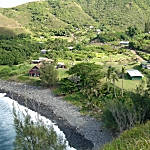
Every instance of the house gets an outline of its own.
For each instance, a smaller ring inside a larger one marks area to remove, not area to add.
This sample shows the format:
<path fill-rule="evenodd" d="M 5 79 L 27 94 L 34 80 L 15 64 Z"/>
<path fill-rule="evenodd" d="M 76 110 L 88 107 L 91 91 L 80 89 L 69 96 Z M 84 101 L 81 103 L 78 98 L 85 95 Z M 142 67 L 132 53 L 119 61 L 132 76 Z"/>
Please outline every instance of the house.
<path fill-rule="evenodd" d="M 100 29 L 96 29 L 97 34 L 100 34 L 101 32 L 101 30 Z"/>
<path fill-rule="evenodd" d="M 61 68 L 65 68 L 63 69 L 67 68 L 65 64 L 62 62 L 58 62 L 56 67 L 57 69 Z"/>
<path fill-rule="evenodd" d="M 67 48 L 70 50 L 73 50 L 75 48 L 71 46 Z"/>
<path fill-rule="evenodd" d="M 42 61 L 38 60 L 32 60 L 32 63 L 34 64 L 38 64 Z"/>
<path fill-rule="evenodd" d="M 92 29 L 95 27 L 93 26 L 88 27 L 91 29 Z"/>
<path fill-rule="evenodd" d="M 150 71 L 150 62 L 146 61 L 145 61 L 141 63 L 142 68 L 145 69 L 149 69 Z"/>
<path fill-rule="evenodd" d="M 137 70 L 133 69 L 129 69 L 128 71 L 127 69 L 127 74 L 131 80 L 141 80 L 144 76 L 141 74 L 142 73 Z"/>
<path fill-rule="evenodd" d="M 41 49 L 41 54 L 46 54 L 47 52 L 46 48 L 45 50 L 44 48 L 42 51 Z"/>
<path fill-rule="evenodd" d="M 47 61 L 49 59 L 45 57 L 39 57 L 39 60 L 42 62 Z"/>
<path fill-rule="evenodd" d="M 39 59 L 37 60 L 32 60 L 33 65 L 34 64 L 38 64 L 44 62 L 48 62 L 52 63 L 54 60 L 46 58 L 47 57 L 39 57 Z"/>
<path fill-rule="evenodd" d="M 39 77 L 40 75 L 40 66 L 42 65 L 39 64 L 35 66 L 29 71 L 29 76 L 35 77 Z"/>
<path fill-rule="evenodd" d="M 129 41 L 122 41 L 121 40 L 120 45 L 129 46 Z"/>

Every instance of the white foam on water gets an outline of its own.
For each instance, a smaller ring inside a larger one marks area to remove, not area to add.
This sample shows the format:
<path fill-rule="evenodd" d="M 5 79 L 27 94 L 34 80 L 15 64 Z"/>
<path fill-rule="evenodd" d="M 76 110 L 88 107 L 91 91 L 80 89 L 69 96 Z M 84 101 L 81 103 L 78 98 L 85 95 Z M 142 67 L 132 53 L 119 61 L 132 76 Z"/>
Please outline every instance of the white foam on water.
<path fill-rule="evenodd" d="M 58 136 L 62 137 L 62 140 L 65 141 L 66 139 L 65 134 L 60 130 L 56 124 L 55 124 L 50 120 L 45 117 L 40 115 L 36 112 L 31 110 L 26 107 L 19 104 L 18 103 L 17 101 L 10 99 L 12 98 L 6 97 L 5 98 L 6 94 L 4 93 L 0 93 L 0 100 L 4 100 L 6 103 L 7 101 L 7 103 L 11 109 L 12 110 L 13 110 L 13 106 L 14 106 L 16 110 L 16 114 L 18 112 L 20 112 L 26 115 L 27 113 L 31 116 L 31 120 L 35 122 L 37 121 L 37 116 L 40 121 L 41 119 L 43 123 L 47 126 L 51 126 L 53 127 L 55 132 L 56 132 Z M 67 149 L 68 150 L 77 150 L 74 148 L 69 146 L 68 140 L 66 143 Z"/>

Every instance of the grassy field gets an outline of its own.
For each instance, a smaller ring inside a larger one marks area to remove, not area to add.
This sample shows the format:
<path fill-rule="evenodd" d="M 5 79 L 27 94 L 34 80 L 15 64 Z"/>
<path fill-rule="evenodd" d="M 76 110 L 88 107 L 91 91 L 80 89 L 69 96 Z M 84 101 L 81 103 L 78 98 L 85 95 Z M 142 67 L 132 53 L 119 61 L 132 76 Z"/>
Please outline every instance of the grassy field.
<path fill-rule="evenodd" d="M 125 79 L 127 80 L 123 80 L 123 87 L 124 89 L 132 91 L 132 90 L 136 89 L 136 87 L 140 84 L 141 80 L 133 80 Z M 116 86 L 120 87 L 121 89 L 122 87 L 122 79 L 120 79 L 116 82 Z"/>
<path fill-rule="evenodd" d="M 28 73 L 29 71 L 29 70 L 35 65 L 26 63 L 24 64 L 13 66 L 0 66 L 0 78 L 2 79 L 14 81 L 19 82 L 25 82 L 31 84 L 36 84 L 40 81 L 39 78 L 29 77 Z"/>

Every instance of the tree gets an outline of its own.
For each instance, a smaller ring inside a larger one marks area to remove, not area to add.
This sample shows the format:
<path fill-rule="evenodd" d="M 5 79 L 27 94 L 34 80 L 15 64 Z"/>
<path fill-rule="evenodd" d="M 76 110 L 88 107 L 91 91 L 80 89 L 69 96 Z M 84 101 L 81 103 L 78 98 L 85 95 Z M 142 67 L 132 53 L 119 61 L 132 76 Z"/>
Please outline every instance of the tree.
<path fill-rule="evenodd" d="M 116 87 L 115 82 L 118 81 L 118 75 L 114 72 L 113 71 L 112 75 L 111 75 L 114 86 L 114 94 L 116 98 L 116 92 L 115 87 L 115 85 Z"/>
<path fill-rule="evenodd" d="M 122 98 L 123 96 L 123 91 L 124 93 L 123 89 L 123 85 L 124 87 L 123 83 L 125 71 L 125 67 L 122 67 L 121 74 L 122 72 Z"/>
<path fill-rule="evenodd" d="M 72 76 L 72 77 L 76 77 L 78 80 L 77 84 L 76 85 L 77 88 L 88 96 L 89 100 L 91 96 L 89 95 L 93 95 L 95 91 L 96 93 L 97 86 L 99 86 L 100 88 L 101 81 L 100 81 L 103 77 L 104 79 L 104 73 L 102 71 L 102 66 L 92 63 L 82 63 L 78 64 L 72 67 L 68 72 L 68 74 Z"/>
<path fill-rule="evenodd" d="M 111 83 L 112 77 L 112 73 L 115 72 L 115 68 L 111 66 L 109 66 L 107 70 L 106 77 L 106 81 L 108 81 L 108 85 L 107 89 L 109 92 L 109 84 Z"/>
<path fill-rule="evenodd" d="M 81 63 L 79 64 L 78 64 L 69 69 L 68 74 L 71 75 L 76 76 L 80 78 L 80 85 L 82 88 L 93 87 L 97 85 L 99 80 L 103 78 L 104 77 L 104 73 L 100 70 L 102 70 L 102 66 L 92 63 Z"/>
<path fill-rule="evenodd" d="M 126 34 L 130 37 L 133 38 L 136 34 L 137 36 L 138 30 L 136 26 L 131 27 L 131 26 L 127 28 Z"/>
<path fill-rule="evenodd" d="M 56 83 L 58 79 L 58 73 L 55 67 L 55 64 L 57 63 L 43 63 L 43 64 L 40 69 L 40 77 L 42 84 L 43 84 L 49 87 L 52 86 L 56 85 Z"/>
<path fill-rule="evenodd" d="M 35 120 L 38 122 L 34 122 L 31 120 L 31 116 L 29 114 L 25 115 L 24 114 L 22 115 L 16 113 L 15 109 L 13 110 L 14 118 L 14 124 L 16 132 L 16 138 L 14 143 L 15 149 L 16 150 L 66 150 L 66 142 L 62 140 L 62 138 L 57 136 L 57 135 L 53 128 L 45 126 L 43 122 L 40 120 Z M 21 118 L 18 116 L 22 116 Z"/>
<path fill-rule="evenodd" d="M 150 31 L 150 22 L 149 19 L 146 23 L 145 21 L 145 33 L 149 33 Z"/>

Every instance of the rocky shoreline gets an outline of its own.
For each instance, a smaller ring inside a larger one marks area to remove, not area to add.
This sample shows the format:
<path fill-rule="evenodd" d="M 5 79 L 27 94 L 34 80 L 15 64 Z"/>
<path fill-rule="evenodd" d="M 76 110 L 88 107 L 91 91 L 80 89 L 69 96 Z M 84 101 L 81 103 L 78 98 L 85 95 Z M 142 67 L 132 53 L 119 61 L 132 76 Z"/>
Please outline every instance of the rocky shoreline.
<path fill-rule="evenodd" d="M 52 93 L 50 89 L 40 87 L 32 86 L 25 84 L 21 83 L 11 82 L 0 80 L 0 92 L 2 93 L 6 92 L 9 97 L 15 100 L 20 104 L 26 106 L 32 110 L 39 112 L 42 115 L 46 117 L 57 124 L 59 128 L 63 131 L 70 145 L 78 150 L 97 150 L 101 147 L 106 143 L 112 140 L 112 136 L 110 132 L 103 128 L 102 123 L 88 116 L 82 116 L 79 111 L 79 108 L 70 104 L 65 101 L 60 97 L 55 97 Z"/>

